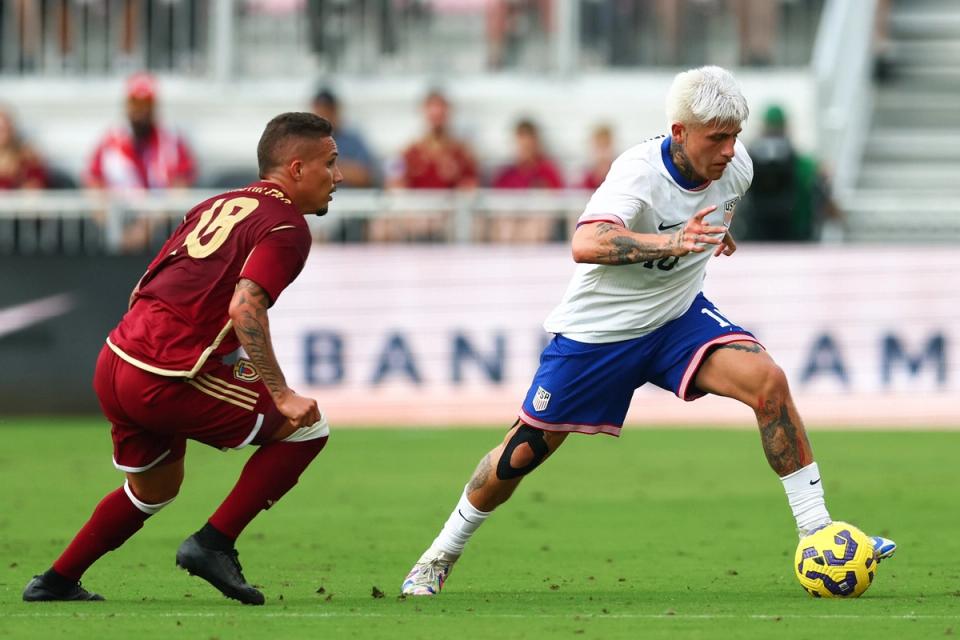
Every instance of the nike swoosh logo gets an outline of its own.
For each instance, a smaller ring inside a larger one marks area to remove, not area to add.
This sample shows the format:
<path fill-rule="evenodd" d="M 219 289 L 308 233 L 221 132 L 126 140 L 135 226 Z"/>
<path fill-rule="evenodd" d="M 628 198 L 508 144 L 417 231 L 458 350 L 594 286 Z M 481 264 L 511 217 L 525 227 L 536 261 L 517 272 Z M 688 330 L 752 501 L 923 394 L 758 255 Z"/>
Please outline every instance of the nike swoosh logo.
<path fill-rule="evenodd" d="M 818 479 L 809 481 L 810 486 L 811 485 L 815 485 L 820 482 L 821 478 L 816 478 Z"/>
<path fill-rule="evenodd" d="M 0 338 L 69 312 L 74 306 L 73 294 L 59 294 L 25 303 L 14 305 L 0 310 Z"/>
<path fill-rule="evenodd" d="M 463 520 L 467 522 L 472 524 L 476 524 L 476 523 L 470 520 L 465 516 L 464 515 L 460 509 L 458 509 L 458 513 Z"/>
<path fill-rule="evenodd" d="M 673 228 L 683 224 L 683 222 L 679 222 L 675 224 L 664 226 L 662 222 L 658 224 L 658 229 L 661 231 Z"/>

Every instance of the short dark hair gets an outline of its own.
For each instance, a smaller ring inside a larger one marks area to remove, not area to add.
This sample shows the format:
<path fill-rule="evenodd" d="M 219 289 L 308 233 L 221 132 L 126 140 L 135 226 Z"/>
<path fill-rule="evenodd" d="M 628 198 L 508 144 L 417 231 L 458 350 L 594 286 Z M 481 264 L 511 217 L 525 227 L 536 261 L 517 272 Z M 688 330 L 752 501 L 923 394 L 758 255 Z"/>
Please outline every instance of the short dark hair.
<path fill-rule="evenodd" d="M 423 99 L 424 104 L 433 100 L 438 100 L 448 105 L 449 105 L 449 101 L 444 91 L 438 87 L 433 87 L 428 90 Z"/>
<path fill-rule="evenodd" d="M 526 118 L 522 118 L 515 124 L 515 134 L 525 134 L 536 138 L 539 137 L 539 130 L 536 124 L 532 119 Z"/>
<path fill-rule="evenodd" d="M 328 120 L 312 113 L 304 112 L 287 112 L 274 117 L 266 126 L 258 144 L 257 153 L 260 177 L 264 178 L 272 170 L 284 162 L 281 153 L 288 142 L 292 139 L 321 139 L 332 135 L 332 126 Z"/>
<path fill-rule="evenodd" d="M 320 87 L 315 93 L 313 99 L 313 103 L 326 105 L 334 109 L 339 108 L 339 100 L 334 92 L 327 87 Z"/>

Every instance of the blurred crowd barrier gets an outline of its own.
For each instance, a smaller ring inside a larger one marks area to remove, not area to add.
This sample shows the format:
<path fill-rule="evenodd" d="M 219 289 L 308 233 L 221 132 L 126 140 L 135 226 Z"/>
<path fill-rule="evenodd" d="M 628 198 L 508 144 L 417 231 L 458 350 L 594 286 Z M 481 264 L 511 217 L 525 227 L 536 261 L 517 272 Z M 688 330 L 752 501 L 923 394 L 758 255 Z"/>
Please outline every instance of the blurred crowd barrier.
<path fill-rule="evenodd" d="M 456 73 L 511 69 L 567 72 L 594 68 L 715 63 L 754 66 L 807 64 L 824 0 L 400 0 L 3 0 L 0 4 L 0 73 L 19 75 L 104 75 L 143 69 L 218 77 L 291 77 L 303 72 L 394 73 Z"/>
<path fill-rule="evenodd" d="M 369 190 L 349 189 L 336 192 L 329 216 L 307 218 L 317 242 L 373 242 L 452 243 L 483 242 L 536 243 L 566 240 L 591 193 L 583 190 L 506 190 L 480 189 L 467 191 L 427 190 Z M 82 190 L 78 191 L 19 191 L 0 194 L 0 255 L 152 254 L 159 248 L 189 210 L 217 192 L 198 190 L 139 191 L 129 193 Z"/>
<path fill-rule="evenodd" d="M 343 189 L 336 192 L 328 216 L 307 218 L 317 243 L 420 244 L 424 243 L 537 244 L 567 242 L 592 192 L 579 189 L 547 190 L 478 189 L 464 190 Z M 111 192 L 92 190 L 36 191 L 25 190 L 0 193 L 0 255 L 18 256 L 81 255 L 154 255 L 189 210 L 218 191 L 186 190 Z M 840 203 L 848 213 L 844 220 L 827 222 L 820 240 L 826 243 L 867 243 L 954 244 L 960 236 L 960 216 L 956 216 L 956 204 L 943 193 L 882 194 L 872 197 L 851 195 Z M 733 231 L 739 234 L 735 217 Z"/>
<path fill-rule="evenodd" d="M 551 336 L 542 330 L 543 319 L 560 300 L 575 267 L 567 245 L 316 245 L 300 277 L 287 289 L 270 312 L 272 340 L 290 386 L 317 399 L 333 425 L 510 425 L 537 366 L 539 354 Z M 743 245 L 733 257 L 712 260 L 704 291 L 724 317 L 751 330 L 785 370 L 804 420 L 815 427 L 843 425 L 874 427 L 957 427 L 956 408 L 960 395 L 960 328 L 956 321 L 960 290 L 944 286 L 960 268 L 960 253 L 946 246 Z M 0 362 L 16 375 L 0 376 L 0 413 L 96 411 L 96 400 L 90 388 L 93 366 L 104 339 L 125 310 L 129 292 L 143 272 L 149 256 L 0 256 L 0 338 Z M 634 426 L 671 424 L 756 426 L 748 407 L 726 399 L 711 397 L 688 403 L 649 385 L 636 393 L 628 422 Z"/>

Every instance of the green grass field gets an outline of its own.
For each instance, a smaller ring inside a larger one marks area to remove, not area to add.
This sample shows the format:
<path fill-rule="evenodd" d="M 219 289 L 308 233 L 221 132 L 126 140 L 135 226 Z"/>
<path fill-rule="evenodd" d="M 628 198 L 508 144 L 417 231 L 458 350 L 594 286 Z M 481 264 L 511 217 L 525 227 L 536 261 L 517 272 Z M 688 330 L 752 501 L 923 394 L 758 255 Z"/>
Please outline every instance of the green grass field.
<path fill-rule="evenodd" d="M 106 557 L 85 575 L 84 584 L 109 599 L 103 603 L 24 604 L 19 595 L 31 575 L 46 569 L 103 494 L 121 484 L 121 475 L 111 467 L 108 430 L 99 420 L 5 420 L 1 422 L 0 473 L 0 638 L 220 638 L 746 638 L 921 638 L 960 634 L 960 539 L 957 534 L 960 479 L 956 464 L 960 433 L 814 432 L 812 436 L 833 516 L 898 540 L 898 557 L 881 565 L 876 582 L 859 601 L 813 600 L 796 583 L 790 567 L 797 538 L 780 483 L 767 466 L 753 431 L 628 429 L 622 438 L 575 436 L 479 531 L 438 599 L 398 599 L 400 580 L 446 518 L 476 462 L 501 436 L 499 430 L 338 430 L 317 462 L 286 499 L 252 523 L 238 544 L 247 578 L 263 587 L 268 605 L 254 609 L 226 600 L 205 583 L 174 568 L 174 551 L 182 539 L 200 526 L 230 488 L 248 452 L 224 454 L 192 443 L 187 458 L 187 478 L 180 496 L 124 547 Z M 373 598 L 374 587 L 387 595 Z"/>

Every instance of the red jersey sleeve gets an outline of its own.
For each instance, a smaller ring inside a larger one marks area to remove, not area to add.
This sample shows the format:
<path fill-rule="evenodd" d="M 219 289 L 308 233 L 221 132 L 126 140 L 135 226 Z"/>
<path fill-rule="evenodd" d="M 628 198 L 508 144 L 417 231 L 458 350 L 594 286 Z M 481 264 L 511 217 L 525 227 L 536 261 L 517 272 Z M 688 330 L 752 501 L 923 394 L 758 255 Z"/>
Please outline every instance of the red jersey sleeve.
<path fill-rule="evenodd" d="M 254 281 L 264 289 L 270 297 L 271 305 L 275 302 L 284 289 L 298 276 L 305 263 L 310 250 L 311 240 L 309 232 L 295 228 L 285 228 L 270 233 L 256 245 L 246 262 L 239 277 Z"/>

